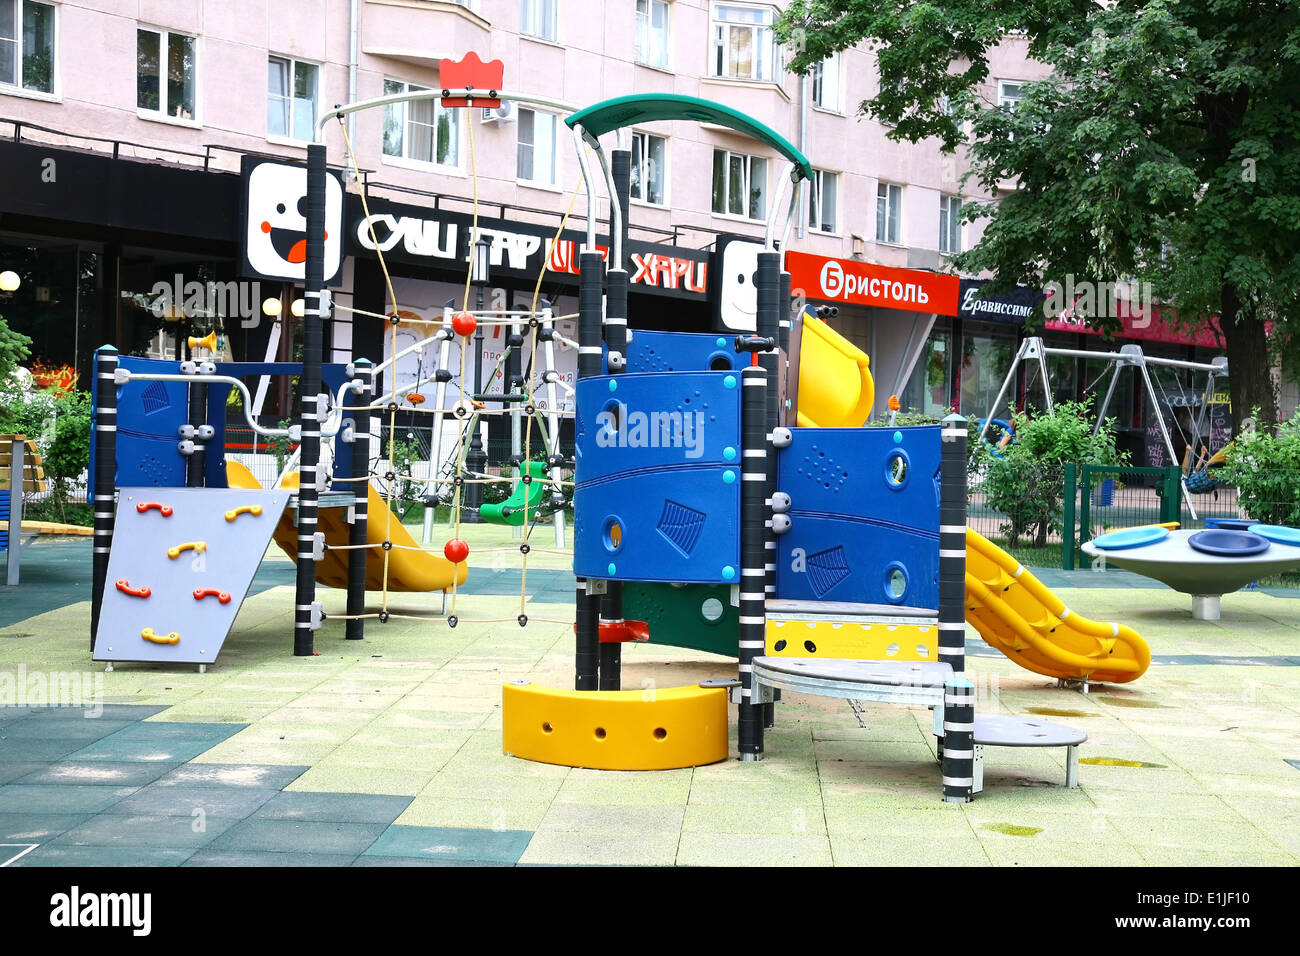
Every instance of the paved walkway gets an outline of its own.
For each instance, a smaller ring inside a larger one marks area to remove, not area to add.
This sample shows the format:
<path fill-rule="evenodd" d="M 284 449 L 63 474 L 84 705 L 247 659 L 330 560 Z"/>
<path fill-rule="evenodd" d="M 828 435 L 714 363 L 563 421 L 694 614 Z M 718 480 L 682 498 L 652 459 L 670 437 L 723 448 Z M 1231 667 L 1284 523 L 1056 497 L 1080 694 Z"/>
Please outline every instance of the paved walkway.
<path fill-rule="evenodd" d="M 570 626 L 474 624 L 474 618 L 498 617 L 514 602 L 515 573 L 479 574 L 458 598 L 459 628 L 423 621 L 370 622 L 364 643 L 344 642 L 338 620 L 317 632 L 317 658 L 293 658 L 289 564 L 272 556 L 219 659 L 207 672 L 123 664 L 110 674 L 89 662 L 85 600 L 15 617 L 11 593 L 1 592 L 0 693 L 18 694 L 80 681 L 95 691 L 99 716 L 86 720 L 81 709 L 0 708 L 0 844 L 0 859 L 22 854 L 14 864 L 384 864 L 388 863 L 827 864 L 1296 865 L 1300 851 L 1300 601 L 1257 592 L 1227 595 L 1221 622 L 1192 622 L 1185 596 L 1155 588 L 1074 587 L 1067 603 L 1089 617 L 1127 622 L 1151 642 L 1157 661 L 1141 680 L 1082 695 L 1018 668 L 967 632 L 979 711 L 1046 716 L 1087 730 L 1078 790 L 1063 790 L 1063 752 L 989 749 L 984 792 L 968 805 L 942 804 L 927 711 L 790 695 L 779 705 L 765 760 L 658 773 L 606 773 L 529 763 L 501 754 L 500 685 L 516 678 L 569 687 L 573 647 Z M 734 674 L 734 661 L 649 644 L 626 649 L 624 687 L 670 686 Z M 560 556 L 536 556 L 527 573 L 533 618 L 571 618 L 571 583 Z M 394 595 L 394 608 L 429 614 L 441 603 L 430 595 Z M 475 542 L 497 541 L 501 529 L 472 529 Z M 342 611 L 342 593 L 323 592 L 327 611 Z M 26 584 L 16 600 L 24 607 L 42 597 Z M 30 549 L 25 574 L 47 544 Z"/>

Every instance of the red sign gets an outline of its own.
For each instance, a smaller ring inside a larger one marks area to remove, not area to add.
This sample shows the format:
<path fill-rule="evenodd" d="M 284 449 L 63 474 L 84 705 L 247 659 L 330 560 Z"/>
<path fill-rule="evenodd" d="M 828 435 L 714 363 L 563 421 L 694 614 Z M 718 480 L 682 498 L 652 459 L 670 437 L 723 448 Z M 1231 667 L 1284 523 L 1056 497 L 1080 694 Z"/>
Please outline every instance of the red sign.
<path fill-rule="evenodd" d="M 1128 303 L 1121 300 L 1115 303 L 1115 309 L 1121 321 L 1122 331 L 1118 333 L 1119 337 L 1141 341 L 1200 346 L 1221 351 L 1224 346 L 1216 317 L 1199 326 L 1192 332 L 1174 326 L 1163 319 L 1161 309 L 1152 305 L 1140 310 L 1131 309 Z M 1083 320 L 1071 317 L 1067 309 L 1061 316 L 1045 321 L 1044 328 L 1049 330 L 1101 334 L 1098 330 L 1086 326 Z M 1173 310 L 1168 310 L 1169 316 L 1173 317 Z"/>
<path fill-rule="evenodd" d="M 791 276 L 791 293 L 813 300 L 836 302 L 953 316 L 957 315 L 960 281 L 957 276 L 893 267 L 791 251 L 785 255 L 785 265 Z"/>

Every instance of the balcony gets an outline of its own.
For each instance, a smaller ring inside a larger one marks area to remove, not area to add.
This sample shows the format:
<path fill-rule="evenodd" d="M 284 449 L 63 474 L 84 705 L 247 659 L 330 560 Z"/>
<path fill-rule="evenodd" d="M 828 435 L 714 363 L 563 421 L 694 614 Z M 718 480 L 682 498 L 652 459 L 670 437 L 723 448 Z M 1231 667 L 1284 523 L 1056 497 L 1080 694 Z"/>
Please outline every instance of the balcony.
<path fill-rule="evenodd" d="M 444 0 L 366 0 L 361 19 L 360 49 L 363 54 L 402 61 L 417 66 L 436 69 L 443 57 L 458 59 L 468 50 L 475 50 L 485 59 L 490 59 L 491 23 L 473 10 L 479 3 Z"/>

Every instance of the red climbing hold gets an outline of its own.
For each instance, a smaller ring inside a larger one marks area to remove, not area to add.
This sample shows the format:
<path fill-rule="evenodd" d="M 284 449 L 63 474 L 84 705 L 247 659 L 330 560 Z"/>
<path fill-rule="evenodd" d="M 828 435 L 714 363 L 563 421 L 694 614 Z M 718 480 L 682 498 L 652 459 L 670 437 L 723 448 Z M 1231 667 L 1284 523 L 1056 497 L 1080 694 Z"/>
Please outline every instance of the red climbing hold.
<path fill-rule="evenodd" d="M 200 588 L 193 591 L 193 596 L 195 600 L 201 600 L 206 597 L 211 596 L 215 596 L 221 604 L 228 604 L 231 600 L 231 595 L 228 593 L 215 588 Z"/>
<path fill-rule="evenodd" d="M 467 542 L 459 538 L 453 538 L 448 541 L 444 548 L 444 554 L 448 560 L 456 564 L 462 563 L 467 559 L 469 552 L 469 546 Z"/>
<path fill-rule="evenodd" d="M 477 322 L 474 316 L 468 312 L 462 312 L 455 313 L 452 320 L 452 327 L 456 334 L 464 337 L 468 337 L 474 333 L 477 327 Z"/>
<path fill-rule="evenodd" d="M 148 598 L 151 594 L 151 589 L 147 586 L 143 586 L 136 588 L 130 586 L 127 579 L 120 579 L 115 582 L 115 587 L 120 591 L 128 595 L 141 598 Z"/>
<path fill-rule="evenodd" d="M 136 507 L 138 513 L 143 514 L 152 509 L 157 509 L 163 517 L 170 517 L 173 513 L 172 507 L 158 502 L 139 502 Z"/>

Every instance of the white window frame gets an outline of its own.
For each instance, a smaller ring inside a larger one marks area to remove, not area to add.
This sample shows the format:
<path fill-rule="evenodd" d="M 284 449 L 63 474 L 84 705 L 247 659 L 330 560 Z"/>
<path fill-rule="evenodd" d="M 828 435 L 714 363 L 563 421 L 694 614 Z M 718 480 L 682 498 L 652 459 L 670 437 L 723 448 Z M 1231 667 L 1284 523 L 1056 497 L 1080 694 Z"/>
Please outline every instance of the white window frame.
<path fill-rule="evenodd" d="M 964 204 L 960 196 L 952 194 L 941 194 L 940 199 L 939 234 L 939 251 L 945 255 L 954 255 L 963 251 L 964 245 L 964 226 L 961 219 L 961 210 Z M 955 239 L 955 245 L 951 240 Z"/>
<path fill-rule="evenodd" d="M 136 27 L 137 37 L 136 81 L 137 87 L 137 116 L 143 119 L 193 127 L 201 127 L 201 70 L 203 59 L 200 35 L 193 35 L 180 31 L 137 23 Z M 173 35 L 193 40 L 194 60 L 194 108 L 192 117 L 174 116 L 172 110 L 173 104 L 167 102 L 167 88 L 165 66 L 170 39 Z M 155 110 L 138 106 L 139 64 L 139 32 L 157 33 L 159 40 L 159 66 L 158 81 L 159 109 Z"/>
<path fill-rule="evenodd" d="M 724 175 L 722 191 L 724 209 L 720 211 L 713 207 L 711 198 L 711 209 L 714 216 L 753 222 L 765 222 L 767 213 L 768 185 L 768 170 L 771 164 L 768 157 L 743 153 L 719 147 L 714 147 L 714 164 L 716 165 L 718 154 L 722 154 Z M 741 213 L 730 212 L 726 207 L 730 196 L 731 162 L 732 157 L 739 157 L 743 163 L 745 211 Z M 753 165 L 756 160 L 763 163 L 762 206 L 757 217 L 750 215 L 749 211 L 754 171 Z M 711 170 L 710 183 L 712 190 L 713 176 Z"/>
<path fill-rule="evenodd" d="M 1029 81 L 1010 79 L 998 79 L 998 107 L 1009 107 L 1014 110 L 1025 97 L 1022 91 L 1023 86 Z M 1018 92 L 1010 97 L 1006 92 L 1007 86 L 1014 86 Z"/>
<path fill-rule="evenodd" d="M 526 186 L 554 191 L 558 191 L 562 176 L 561 157 L 563 152 L 560 143 L 562 121 L 558 114 L 528 107 L 520 107 L 518 111 L 516 143 L 516 182 Z M 537 117 L 546 117 L 552 124 L 551 149 L 551 166 L 553 173 L 553 179 L 525 178 L 519 174 L 518 147 L 528 145 L 533 151 L 533 169 L 535 175 L 538 167 L 536 150 L 538 146 L 536 141 Z M 524 112 L 534 114 L 533 127 L 534 142 L 527 144 L 521 142 L 520 137 L 522 133 Z"/>
<path fill-rule="evenodd" d="M 0 39 L 0 42 L 13 43 L 16 83 L 0 78 L 0 93 L 37 99 L 56 100 L 60 98 L 60 58 L 58 53 L 60 36 L 60 10 L 58 5 L 37 0 L 0 0 L 0 3 L 13 5 L 15 37 Z M 28 4 L 47 8 L 53 19 L 53 26 L 51 42 L 50 87 L 48 91 L 26 87 L 23 66 L 25 34 L 24 25 L 24 12 Z"/>
<path fill-rule="evenodd" d="M 839 235 L 838 203 L 839 187 L 839 174 L 829 170 L 813 169 L 813 177 L 808 183 L 808 227 L 812 231 L 830 235 Z M 832 207 L 830 211 L 831 227 L 825 228 L 825 183 L 827 179 L 834 184 L 832 191 Z"/>
<path fill-rule="evenodd" d="M 659 134 L 641 130 L 633 130 L 630 139 L 632 154 L 632 168 L 635 173 L 638 166 L 638 158 L 637 139 L 641 138 L 644 150 L 648 147 L 650 139 L 659 139 L 663 144 L 663 156 L 661 182 L 661 202 L 655 202 L 644 197 L 645 190 L 642 188 L 643 197 L 631 196 L 631 201 L 635 203 L 653 208 L 665 208 L 670 205 L 669 190 L 669 138 Z M 634 183 L 632 189 L 636 190 L 638 184 Z"/>
<path fill-rule="evenodd" d="M 462 116 L 468 117 L 470 111 L 444 108 L 438 98 L 426 101 L 433 103 L 433 161 L 409 155 L 411 145 L 409 103 L 392 104 L 383 108 L 381 116 L 381 138 L 380 149 L 381 161 L 389 165 L 402 166 L 407 165 L 417 169 L 461 172 L 462 166 Z M 456 163 L 440 163 L 436 160 L 439 150 L 438 134 L 439 118 L 445 112 L 454 117 L 456 142 L 455 147 Z M 400 155 L 388 152 L 382 137 L 390 110 L 400 111 L 402 128 L 402 151 Z M 387 76 L 383 78 L 385 96 L 431 89 L 420 84 Z M 389 84 L 401 85 L 401 91 L 388 91 Z"/>
<path fill-rule="evenodd" d="M 268 86 L 268 118 L 267 139 L 272 142 L 299 145 L 305 144 L 314 140 L 315 124 L 319 118 L 320 108 L 321 84 L 323 73 L 322 64 L 268 52 L 268 66 L 271 61 L 278 61 L 288 66 L 289 91 L 288 100 L 289 106 L 288 133 L 271 133 L 269 111 L 271 93 Z M 313 137 L 308 141 L 295 136 L 298 115 L 297 100 L 294 95 L 294 83 L 299 66 L 310 67 L 316 70 L 316 81 L 312 106 L 312 121 Z"/>
<path fill-rule="evenodd" d="M 842 60 L 838 50 L 826 59 L 814 65 L 809 75 L 809 99 L 814 108 L 839 114 L 843 113 L 842 102 Z"/>
<path fill-rule="evenodd" d="M 777 11 L 772 5 L 740 2 L 719 2 L 715 0 L 710 5 L 710 16 L 708 38 L 708 78 L 748 82 L 762 82 L 780 85 L 783 72 L 781 48 L 775 40 L 774 27 Z M 748 25 L 755 35 L 752 44 L 753 56 L 758 62 L 753 75 L 736 75 L 731 72 L 729 45 L 723 42 L 721 31 L 726 28 L 742 29 Z M 748 24 L 741 22 L 735 23 L 718 17 L 719 8 L 743 9 L 757 11 L 767 16 L 766 22 Z"/>
<path fill-rule="evenodd" d="M 876 243 L 899 246 L 904 245 L 903 223 L 904 187 L 900 184 L 878 180 L 876 210 Z M 888 236 L 889 224 L 892 219 L 897 234 L 893 239 Z M 881 205 L 884 201 L 884 223 L 881 222 Z"/>
<path fill-rule="evenodd" d="M 559 0 L 520 0 L 520 9 L 519 30 L 520 36 L 551 43 L 559 43 Z M 533 21 L 540 21 L 540 32 L 528 29 L 530 13 Z M 551 36 L 545 32 L 547 26 L 551 27 Z"/>
<path fill-rule="evenodd" d="M 634 59 L 637 64 L 654 69 L 667 70 L 671 69 L 672 19 L 672 3 L 667 0 L 635 0 L 634 11 Z M 646 57 L 644 52 L 649 43 L 642 43 L 643 34 L 648 38 L 654 35 L 653 19 L 656 8 L 661 8 L 663 12 L 662 62 L 654 62 Z"/>

